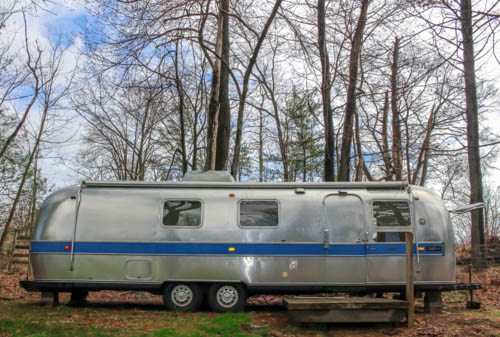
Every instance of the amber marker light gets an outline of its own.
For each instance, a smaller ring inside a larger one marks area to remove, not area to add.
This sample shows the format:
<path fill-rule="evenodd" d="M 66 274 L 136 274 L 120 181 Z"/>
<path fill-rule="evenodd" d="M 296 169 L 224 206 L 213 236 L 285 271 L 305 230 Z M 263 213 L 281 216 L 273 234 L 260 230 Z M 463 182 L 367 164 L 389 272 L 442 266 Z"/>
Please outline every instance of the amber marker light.
<path fill-rule="evenodd" d="M 423 247 L 418 247 L 419 252 L 420 251 L 424 251 L 426 249 Z"/>
<path fill-rule="evenodd" d="M 229 196 L 230 197 L 235 197 L 235 194 L 234 193 L 230 193 Z"/>
<path fill-rule="evenodd" d="M 233 247 L 229 247 L 228 250 L 230 252 L 235 252 L 235 248 Z"/>

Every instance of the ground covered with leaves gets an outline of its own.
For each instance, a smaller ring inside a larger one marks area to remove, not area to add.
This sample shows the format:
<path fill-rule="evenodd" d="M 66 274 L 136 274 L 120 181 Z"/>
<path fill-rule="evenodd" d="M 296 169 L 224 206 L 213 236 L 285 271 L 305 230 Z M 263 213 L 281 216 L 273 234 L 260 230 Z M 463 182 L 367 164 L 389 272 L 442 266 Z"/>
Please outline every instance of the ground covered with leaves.
<path fill-rule="evenodd" d="M 263 296 L 256 298 L 251 298 L 245 312 L 237 314 L 218 314 L 210 312 L 189 313 L 169 312 L 163 309 L 161 296 L 140 292 L 116 292 L 112 291 L 90 292 L 87 305 L 77 307 L 69 305 L 69 294 L 60 294 L 61 306 L 39 306 L 39 294 L 27 292 L 19 288 L 19 281 L 25 275 L 0 273 L 0 336 L 181 336 L 360 336 L 500 336 L 500 287 L 497 282 L 500 278 L 500 265 L 480 272 L 474 272 L 472 281 L 482 283 L 484 289 L 475 292 L 475 300 L 481 302 L 481 310 L 469 310 L 464 307 L 468 297 L 465 291 L 444 293 L 443 297 L 445 309 L 444 314 L 425 314 L 417 312 L 415 328 L 410 330 L 406 329 L 404 322 L 395 326 L 391 324 L 298 324 L 293 322 L 281 305 L 281 297 Z M 468 282 L 468 273 L 460 267 L 457 282 Z M 423 301 L 419 298 L 416 304 L 418 309 L 423 307 Z"/>

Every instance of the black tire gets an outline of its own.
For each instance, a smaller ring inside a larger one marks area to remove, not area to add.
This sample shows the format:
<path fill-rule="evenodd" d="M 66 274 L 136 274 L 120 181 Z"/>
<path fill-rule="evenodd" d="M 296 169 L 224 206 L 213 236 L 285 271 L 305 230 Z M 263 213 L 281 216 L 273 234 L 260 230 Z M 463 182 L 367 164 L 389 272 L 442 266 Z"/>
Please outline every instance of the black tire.
<path fill-rule="evenodd" d="M 164 305 L 170 310 L 187 311 L 197 311 L 199 308 L 203 298 L 203 293 L 199 285 L 195 283 L 172 283 L 165 288 L 163 292 Z"/>
<path fill-rule="evenodd" d="M 228 284 L 218 283 L 210 285 L 208 292 L 208 303 L 210 307 L 213 311 L 221 313 L 228 312 L 239 312 L 243 311 L 247 298 L 247 294 L 246 289 L 243 285 L 239 284 Z"/>

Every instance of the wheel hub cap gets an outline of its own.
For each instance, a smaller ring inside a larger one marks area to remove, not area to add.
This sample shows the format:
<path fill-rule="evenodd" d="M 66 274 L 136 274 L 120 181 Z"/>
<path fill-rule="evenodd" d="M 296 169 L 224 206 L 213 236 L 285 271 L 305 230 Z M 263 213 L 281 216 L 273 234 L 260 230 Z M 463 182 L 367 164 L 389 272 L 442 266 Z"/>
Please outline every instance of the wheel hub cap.
<path fill-rule="evenodd" d="M 192 302 L 193 297 L 193 293 L 190 287 L 183 285 L 176 285 L 172 290 L 171 294 L 171 298 L 174 304 L 179 307 L 184 307 L 188 305 Z"/>
<path fill-rule="evenodd" d="M 218 304 L 222 306 L 222 307 L 229 308 L 235 305 L 238 301 L 239 296 L 238 295 L 238 291 L 232 286 L 223 286 L 218 290 L 216 295 Z"/>

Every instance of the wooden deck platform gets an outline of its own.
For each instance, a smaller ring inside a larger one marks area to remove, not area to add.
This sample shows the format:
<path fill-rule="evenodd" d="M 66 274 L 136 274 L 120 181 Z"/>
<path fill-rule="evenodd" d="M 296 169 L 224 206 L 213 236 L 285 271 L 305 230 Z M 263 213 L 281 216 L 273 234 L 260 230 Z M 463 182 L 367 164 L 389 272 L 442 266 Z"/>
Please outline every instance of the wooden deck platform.
<path fill-rule="evenodd" d="M 295 321 L 306 323 L 331 323 L 372 322 L 400 322 L 406 315 L 408 328 L 414 328 L 414 282 L 413 277 L 414 273 L 412 253 L 413 241 L 413 232 L 406 232 L 405 236 L 406 238 L 406 295 L 407 301 L 379 298 L 327 297 L 307 297 L 303 296 L 284 299 L 284 303 L 290 314 Z"/>
<path fill-rule="evenodd" d="M 328 297 L 302 297 L 285 298 L 284 303 L 290 314 L 295 321 L 303 323 L 311 323 L 315 322 L 324 323 L 376 322 L 400 322 L 408 313 L 408 301 L 379 298 Z"/>

